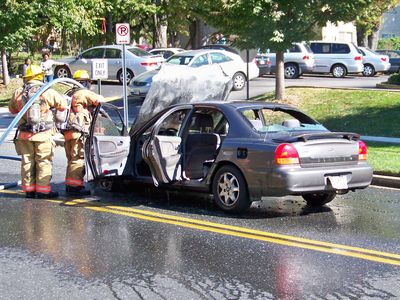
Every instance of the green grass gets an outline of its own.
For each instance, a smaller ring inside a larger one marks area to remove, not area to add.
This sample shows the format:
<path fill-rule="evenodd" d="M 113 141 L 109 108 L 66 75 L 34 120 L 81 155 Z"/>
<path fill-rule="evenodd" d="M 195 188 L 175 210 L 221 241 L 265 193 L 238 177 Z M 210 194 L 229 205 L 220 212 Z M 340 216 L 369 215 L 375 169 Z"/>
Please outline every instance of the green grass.
<path fill-rule="evenodd" d="M 400 176 L 400 145 L 394 145 L 384 144 L 372 142 L 367 142 L 368 154 L 368 161 L 373 168 L 375 174 L 379 174 Z"/>
<path fill-rule="evenodd" d="M 400 137 L 400 128 L 399 124 L 400 116 L 400 92 L 357 90 L 349 90 L 314 88 L 286 88 L 286 95 L 289 100 L 289 104 L 293 104 L 323 124 L 329 129 L 335 131 L 349 131 L 358 133 L 364 135 L 394 137 Z M 265 95 L 264 99 L 268 101 L 273 100 L 274 95 L 270 93 Z"/>
<path fill-rule="evenodd" d="M 0 84 L 0 107 L 6 107 L 8 104 L 11 97 L 15 90 L 23 84 L 22 79 L 18 79 L 16 78 L 11 80 L 10 84 L 6 87 L 4 85 Z"/>

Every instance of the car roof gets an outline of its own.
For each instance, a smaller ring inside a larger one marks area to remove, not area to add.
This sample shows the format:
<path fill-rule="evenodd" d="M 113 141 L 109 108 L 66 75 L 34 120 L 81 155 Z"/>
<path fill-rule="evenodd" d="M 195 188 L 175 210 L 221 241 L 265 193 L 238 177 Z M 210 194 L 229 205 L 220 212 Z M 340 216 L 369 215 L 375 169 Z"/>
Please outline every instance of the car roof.
<path fill-rule="evenodd" d="M 149 52 L 154 51 L 159 51 L 170 50 L 174 51 L 172 50 L 181 51 L 185 51 L 185 49 L 181 48 L 169 48 L 166 47 L 162 48 L 156 48 L 149 50 Z"/>
<path fill-rule="evenodd" d="M 200 54 L 204 54 L 212 52 L 219 52 L 225 54 L 228 52 L 224 50 L 210 49 L 198 49 L 196 50 L 190 50 L 183 52 L 175 54 L 175 55 L 190 56 L 195 56 Z"/>
<path fill-rule="evenodd" d="M 91 49 L 102 48 L 117 49 L 121 49 L 122 51 L 122 45 L 98 45 L 100 46 L 96 46 L 83 50 L 86 51 Z M 135 46 L 131 46 L 127 45 L 126 48 L 127 49 L 129 49 L 134 48 L 144 50 L 139 47 Z"/>
<path fill-rule="evenodd" d="M 204 106 L 212 106 L 219 107 L 228 106 L 232 107 L 236 109 L 244 109 L 249 108 L 247 109 L 274 108 L 278 108 L 294 110 L 299 110 L 296 108 L 285 104 L 273 102 L 248 101 L 241 100 L 232 100 L 228 101 L 207 101 L 187 103 L 177 104 L 173 106 L 187 105 Z"/>

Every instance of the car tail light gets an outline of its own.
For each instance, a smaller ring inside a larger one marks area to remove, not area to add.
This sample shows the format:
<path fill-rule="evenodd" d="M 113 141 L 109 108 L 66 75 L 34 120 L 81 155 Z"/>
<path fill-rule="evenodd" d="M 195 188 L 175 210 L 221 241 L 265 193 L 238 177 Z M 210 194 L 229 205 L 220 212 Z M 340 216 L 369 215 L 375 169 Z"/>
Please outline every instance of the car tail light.
<path fill-rule="evenodd" d="M 303 60 L 307 60 L 311 58 L 307 55 L 305 55 L 304 57 L 303 55 Z"/>
<path fill-rule="evenodd" d="M 359 141 L 358 144 L 358 150 L 359 156 L 358 154 L 359 160 L 367 160 L 367 149 L 366 145 L 363 141 Z"/>
<path fill-rule="evenodd" d="M 387 58 L 385 57 L 381 57 L 380 59 L 385 62 L 387 61 Z"/>
<path fill-rule="evenodd" d="M 362 56 L 357 56 L 353 58 L 355 59 L 353 60 L 360 61 L 362 60 Z"/>
<path fill-rule="evenodd" d="M 148 67 L 153 66 L 157 66 L 158 64 L 158 62 L 141 62 L 141 65 L 144 66 Z"/>
<path fill-rule="evenodd" d="M 279 144 L 275 151 L 275 161 L 278 165 L 297 164 L 299 163 L 299 156 L 297 151 L 295 147 L 291 144 Z"/>

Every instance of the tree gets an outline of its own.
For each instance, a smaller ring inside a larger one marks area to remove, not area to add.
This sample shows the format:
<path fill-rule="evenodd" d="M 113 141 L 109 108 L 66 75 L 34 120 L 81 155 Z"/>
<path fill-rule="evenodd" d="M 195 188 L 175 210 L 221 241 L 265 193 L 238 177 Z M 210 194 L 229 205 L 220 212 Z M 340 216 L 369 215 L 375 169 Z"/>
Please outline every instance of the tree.
<path fill-rule="evenodd" d="M 8 85 L 10 81 L 8 70 L 8 66 L 6 57 L 6 53 L 12 51 L 16 48 L 20 47 L 25 40 L 32 35 L 35 30 L 34 23 L 31 19 L 31 14 L 35 14 L 35 6 L 31 5 L 31 1 L 22 0 L 20 1 L 15 1 L 8 0 L 0 2 L 0 32 L 2 33 L 0 36 L 0 44 L 3 75 L 3 84 Z"/>
<path fill-rule="evenodd" d="M 381 25 L 383 13 L 389 10 L 399 4 L 400 2 L 399 0 L 375 0 L 370 6 L 361 13 L 357 15 L 357 18 L 355 23 L 357 27 L 357 39 L 358 45 L 367 47 L 375 49 L 377 45 L 377 33 Z"/>
<path fill-rule="evenodd" d="M 284 99 L 284 80 L 283 65 L 284 51 L 293 43 L 313 39 L 315 32 L 314 28 L 324 26 L 327 21 L 335 22 L 342 21 L 346 22 L 353 21 L 356 15 L 370 7 L 374 0 L 305 0 L 301 1 L 295 0 L 222 0 L 215 0 L 206 2 L 195 7 L 195 11 L 203 17 L 209 23 L 228 35 L 233 35 L 237 36 L 235 43 L 240 49 L 251 48 L 274 49 L 277 53 L 276 91 L 275 97 L 279 100 Z"/>

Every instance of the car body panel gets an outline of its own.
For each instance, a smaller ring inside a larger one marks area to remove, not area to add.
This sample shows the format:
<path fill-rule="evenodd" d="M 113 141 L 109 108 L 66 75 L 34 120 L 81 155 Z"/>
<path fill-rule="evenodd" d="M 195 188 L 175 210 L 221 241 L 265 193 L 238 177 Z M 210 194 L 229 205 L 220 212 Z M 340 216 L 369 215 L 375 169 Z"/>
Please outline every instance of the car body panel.
<path fill-rule="evenodd" d="M 76 57 L 56 60 L 58 63 L 68 67 L 71 76 L 78 70 L 87 70 L 91 75 L 92 59 L 107 59 L 108 67 L 108 79 L 118 79 L 117 75 L 122 67 L 122 45 L 111 45 L 99 46 L 93 47 L 84 51 Z M 127 70 L 131 71 L 134 77 L 146 71 L 155 69 L 161 65 L 166 60 L 159 56 L 154 56 L 137 47 L 131 46 L 126 46 L 126 66 Z M 55 72 L 57 76 L 57 68 L 61 67 L 56 65 Z"/>
<path fill-rule="evenodd" d="M 299 69 L 299 75 L 304 74 L 311 73 L 314 71 L 315 65 L 314 55 L 311 50 L 306 44 L 302 43 L 294 43 L 292 47 L 288 49 L 284 52 L 284 64 L 295 64 Z M 258 62 L 258 66 L 260 69 L 260 73 L 267 74 L 276 72 L 276 53 L 270 53 L 262 53 L 257 56 L 256 59 Z"/>
<path fill-rule="evenodd" d="M 390 70 L 391 65 L 389 61 L 389 56 L 377 53 L 365 47 L 357 47 L 362 51 L 363 57 L 363 61 L 364 67 L 367 63 L 373 66 L 376 72 L 386 72 Z"/>
<path fill-rule="evenodd" d="M 375 50 L 377 53 L 389 56 L 389 62 L 391 65 L 391 66 L 388 72 L 391 73 L 396 73 L 400 72 L 400 50 Z"/>
<path fill-rule="evenodd" d="M 315 41 L 310 41 L 310 47 L 314 53 L 315 62 L 315 66 L 314 73 L 331 73 L 332 67 L 338 64 L 346 66 L 347 73 L 361 73 L 363 70 L 363 66 L 362 59 L 355 60 L 355 57 L 363 56 L 362 55 L 353 43 L 343 42 Z"/>
<path fill-rule="evenodd" d="M 237 72 L 247 74 L 247 70 L 246 63 L 237 55 L 226 51 L 214 50 L 192 50 L 188 51 L 182 52 L 169 58 L 166 63 L 171 63 L 171 59 L 182 59 L 176 63 L 182 64 L 186 64 L 187 66 L 196 68 L 205 65 L 218 64 L 226 75 L 232 78 Z M 146 96 L 151 86 L 152 79 L 158 72 L 158 70 L 153 70 L 142 74 L 130 82 L 128 89 L 131 96 L 143 100 Z M 259 69 L 254 61 L 248 64 L 249 66 L 249 81 L 259 76 Z"/>
<path fill-rule="evenodd" d="M 282 104 L 249 102 L 210 102 L 178 105 L 167 108 L 155 116 L 136 131 L 131 132 L 130 153 L 123 172 L 119 171 L 113 173 L 128 177 L 137 182 L 152 182 L 165 188 L 193 190 L 210 193 L 214 175 L 221 166 L 230 165 L 240 170 L 246 181 L 251 201 L 258 200 L 265 196 L 301 195 L 306 193 L 341 192 L 368 187 L 372 179 L 372 169 L 365 160 L 358 160 L 358 135 L 350 133 L 339 133 L 331 132 L 315 121 L 294 108 Z M 275 149 L 282 143 L 292 144 L 298 150 L 300 163 L 288 165 L 278 165 L 275 160 Z M 300 122 L 298 127 L 286 127 L 297 122 L 280 122 L 281 114 L 285 117 L 295 118 Z M 98 161 L 93 145 L 87 159 Z M 197 128 L 196 122 L 206 121 L 211 119 L 211 125 Z M 176 124 L 175 129 L 167 134 L 168 124 Z M 103 180 L 109 174 L 98 174 L 97 179 Z M 260 119 L 251 119 L 251 113 L 256 114 Z M 123 161 L 126 157 L 125 151 L 119 158 Z M 210 143 L 217 135 L 219 142 Z M 269 118 L 265 113 L 271 113 L 273 118 Z M 341 187 L 337 182 L 344 184 L 345 188 Z M 91 133 L 95 132 L 92 124 Z M 119 141 L 113 136 L 112 141 Z M 89 141 L 95 140 L 91 135 Z M 105 137 L 100 141 L 106 141 Z"/>

